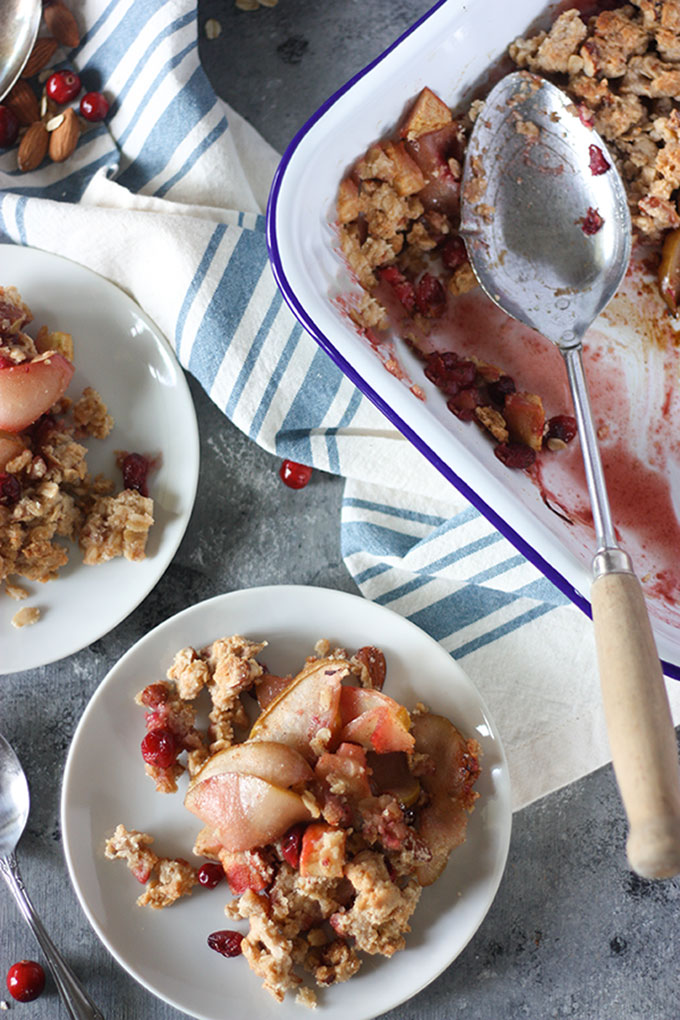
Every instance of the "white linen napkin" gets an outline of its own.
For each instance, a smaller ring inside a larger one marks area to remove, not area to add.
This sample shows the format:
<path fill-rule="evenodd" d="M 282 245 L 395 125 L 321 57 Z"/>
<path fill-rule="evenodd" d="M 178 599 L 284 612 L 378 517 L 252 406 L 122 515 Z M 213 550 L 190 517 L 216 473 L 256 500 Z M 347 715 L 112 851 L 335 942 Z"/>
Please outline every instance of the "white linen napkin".
<path fill-rule="evenodd" d="M 239 115 L 215 96 L 198 62 L 196 8 L 190 0 L 68 0 L 83 33 L 79 48 L 57 54 L 53 65 L 76 67 L 87 89 L 100 88 L 114 100 L 108 121 L 89 130 L 70 160 L 19 174 L 14 150 L 0 156 L 0 235 L 5 242 L 36 246 L 80 262 L 121 286 L 155 320 L 186 369 L 196 376 L 212 399 L 241 430 L 269 451 L 347 477 L 342 514 L 343 556 L 363 594 L 414 620 L 453 654 L 476 682 L 499 726 L 509 759 L 515 807 L 520 807 L 601 765 L 609 756 L 600 704 L 591 624 L 402 438 L 304 332 L 284 303 L 269 269 L 263 215 L 277 155 Z M 680 720 L 680 687 L 668 683 L 675 720 Z"/>

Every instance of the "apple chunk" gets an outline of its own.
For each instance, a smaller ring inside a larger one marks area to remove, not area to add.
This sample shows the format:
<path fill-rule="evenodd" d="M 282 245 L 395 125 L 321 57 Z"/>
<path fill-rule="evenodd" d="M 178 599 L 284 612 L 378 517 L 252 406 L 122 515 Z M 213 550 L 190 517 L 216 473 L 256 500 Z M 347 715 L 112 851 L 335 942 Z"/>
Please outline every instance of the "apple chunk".
<path fill-rule="evenodd" d="M 465 841 L 468 817 L 477 796 L 473 788 L 479 774 L 478 754 L 479 746 L 475 740 L 466 740 L 451 722 L 444 717 L 430 713 L 425 713 L 416 717 L 413 726 L 416 752 L 429 755 L 435 763 L 434 770 L 419 777 L 422 787 L 429 796 L 429 802 L 419 813 L 417 830 L 433 854 L 431 860 L 418 866 L 416 873 L 419 881 L 424 886 L 432 884 L 444 869 L 452 850 Z"/>
<path fill-rule="evenodd" d="M 62 354 L 52 354 L 0 369 L 0 429 L 15 433 L 29 426 L 48 410 L 64 393 L 73 375 L 74 367 Z"/>
<path fill-rule="evenodd" d="M 348 686 L 342 688 L 340 701 L 341 717 L 343 727 L 340 733 L 340 740 L 358 744 L 368 750 L 384 753 L 395 751 L 412 751 L 414 744 L 414 739 L 410 732 L 410 717 L 407 710 L 391 698 L 375 690 Z"/>
<path fill-rule="evenodd" d="M 292 791 L 277 786 L 253 775 L 228 772 L 211 776 L 190 786 L 185 798 L 185 807 L 210 827 L 225 849 L 229 851 L 249 850 L 266 845 L 285 833 L 293 824 L 311 819 L 310 812 L 301 797 Z"/>
<path fill-rule="evenodd" d="M 524 443 L 536 451 L 541 451 L 545 421 L 545 414 L 541 397 L 536 394 L 515 392 L 507 395 L 504 402 L 503 415 L 507 424 L 511 439 L 516 442 Z"/>
<path fill-rule="evenodd" d="M 220 751 L 209 758 L 194 778 L 192 785 L 216 775 L 231 773 L 252 775 L 276 786 L 286 788 L 309 782 L 313 776 L 312 770 L 303 756 L 293 748 L 281 743 L 270 741 L 247 741 L 240 744 L 236 744 Z"/>
<path fill-rule="evenodd" d="M 340 728 L 340 696 L 342 679 L 350 673 L 349 663 L 340 659 L 324 659 L 309 663 L 262 713 L 254 723 L 249 737 L 250 741 L 273 741 L 287 744 L 309 759 L 316 757 L 311 747 L 312 740 L 323 730 L 328 730 L 327 747 L 334 743 Z"/>

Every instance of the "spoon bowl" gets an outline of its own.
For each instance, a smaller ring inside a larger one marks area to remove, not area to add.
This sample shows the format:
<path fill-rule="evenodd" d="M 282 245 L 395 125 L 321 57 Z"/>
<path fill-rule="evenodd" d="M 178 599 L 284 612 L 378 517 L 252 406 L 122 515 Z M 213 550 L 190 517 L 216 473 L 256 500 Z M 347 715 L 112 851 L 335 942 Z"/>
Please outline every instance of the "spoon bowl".
<path fill-rule="evenodd" d="M 92 1001 L 51 940 L 38 917 L 25 889 L 14 851 L 24 830 L 28 816 L 30 799 L 27 779 L 17 756 L 6 738 L 0 733 L 0 874 L 5 880 L 22 914 L 32 930 L 48 962 L 63 1003 L 71 1020 L 104 1020 L 103 1016 Z"/>
<path fill-rule="evenodd" d="M 568 96 L 544 79 L 524 71 L 507 75 L 492 90 L 479 113 L 469 139 L 461 189 L 461 227 L 471 264 L 484 291 L 500 308 L 555 343 L 563 354 L 575 411 L 596 537 L 591 598 L 601 689 L 614 768 L 629 822 L 628 863 L 644 878 L 665 878 L 680 873 L 680 768 L 670 708 L 643 594 L 628 554 L 619 546 L 611 514 L 582 361 L 582 337 L 616 292 L 626 272 L 631 251 L 631 224 L 625 189 L 607 147 Z"/>
<path fill-rule="evenodd" d="M 601 139 L 580 116 L 570 97 L 548 82 L 522 71 L 506 76 L 490 94 L 478 118 L 469 143 L 463 187 L 461 227 L 476 274 L 487 293 L 502 309 L 560 346 L 574 346 L 616 292 L 626 272 L 631 252 L 631 225 L 625 188 Z M 586 219 L 590 208 L 602 218 L 601 227 L 589 235 Z"/>
<path fill-rule="evenodd" d="M 15 83 L 27 61 L 37 37 L 42 13 L 42 0 L 2 0 L 0 7 L 0 100 L 2 100 Z"/>
<path fill-rule="evenodd" d="M 13 852 L 24 830 L 28 816 L 30 799 L 27 781 L 20 763 L 13 749 L 0 733 L 0 857 L 6 857 Z"/>

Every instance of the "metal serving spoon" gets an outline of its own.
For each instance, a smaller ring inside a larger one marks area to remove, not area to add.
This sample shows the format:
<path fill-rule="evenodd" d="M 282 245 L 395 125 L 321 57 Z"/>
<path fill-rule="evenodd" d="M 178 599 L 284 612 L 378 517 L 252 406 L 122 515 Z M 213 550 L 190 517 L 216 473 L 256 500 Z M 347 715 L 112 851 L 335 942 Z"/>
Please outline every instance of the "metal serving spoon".
<path fill-rule="evenodd" d="M 25 890 L 19 871 L 14 851 L 24 829 L 29 814 L 29 794 L 26 776 L 18 759 L 10 744 L 0 734 L 0 873 L 6 881 L 16 900 L 20 910 L 33 932 L 48 962 L 64 1005 L 71 1020 L 104 1020 L 103 1015 L 90 999 L 50 939 L 37 915 Z"/>
<path fill-rule="evenodd" d="M 2 0 L 0 7 L 0 100 L 7 94 L 19 76 L 30 54 L 36 39 L 42 14 L 42 0 Z"/>
<path fill-rule="evenodd" d="M 579 116 L 579 111 L 562 91 L 535 75 L 520 71 L 504 77 L 489 94 L 471 132 L 462 183 L 461 226 L 472 266 L 485 292 L 502 310 L 539 332 L 559 347 L 564 357 L 576 415 L 598 546 L 593 562 L 592 608 L 602 694 L 615 772 L 629 822 L 627 857 L 634 871 L 651 879 L 680 873 L 680 775 L 676 742 L 665 685 L 641 588 L 628 555 L 619 546 L 615 536 L 582 363 L 582 337 L 612 297 L 625 275 L 631 251 L 631 223 L 623 184 L 602 140 Z"/>

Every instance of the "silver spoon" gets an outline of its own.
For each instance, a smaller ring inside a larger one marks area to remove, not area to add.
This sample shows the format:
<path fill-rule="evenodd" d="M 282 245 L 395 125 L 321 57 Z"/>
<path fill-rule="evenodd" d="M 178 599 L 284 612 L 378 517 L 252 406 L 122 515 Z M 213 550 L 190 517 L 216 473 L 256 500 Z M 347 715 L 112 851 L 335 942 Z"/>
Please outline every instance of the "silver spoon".
<path fill-rule="evenodd" d="M 0 39 L 2 43 L 0 54 L 0 100 L 7 94 L 18 78 L 30 54 L 36 39 L 42 14 L 42 0 L 3 0 L 0 4 Z"/>
<path fill-rule="evenodd" d="M 103 1014 L 98 1010 L 52 942 L 39 919 L 25 890 L 19 871 L 14 851 L 25 827 L 29 811 L 29 794 L 26 776 L 18 759 L 10 744 L 0 734 L 0 873 L 6 881 L 16 900 L 20 910 L 33 932 L 48 962 L 63 1003 L 71 1020 L 104 1020 Z"/>
<path fill-rule="evenodd" d="M 593 562 L 592 607 L 601 686 L 614 769 L 629 822 L 627 853 L 630 866 L 645 878 L 666 877 L 680 873 L 680 775 L 676 742 L 667 695 L 642 591 L 629 557 L 616 540 L 582 363 L 582 337 L 612 297 L 625 275 L 631 251 L 631 225 L 624 186 L 601 138 L 581 120 L 572 101 L 558 88 L 528 72 L 517 72 L 504 77 L 489 94 L 471 132 L 462 183 L 461 226 L 473 268 L 485 292 L 504 311 L 539 332 L 559 347 L 564 357 L 574 405 L 596 533 L 597 549 Z"/>

